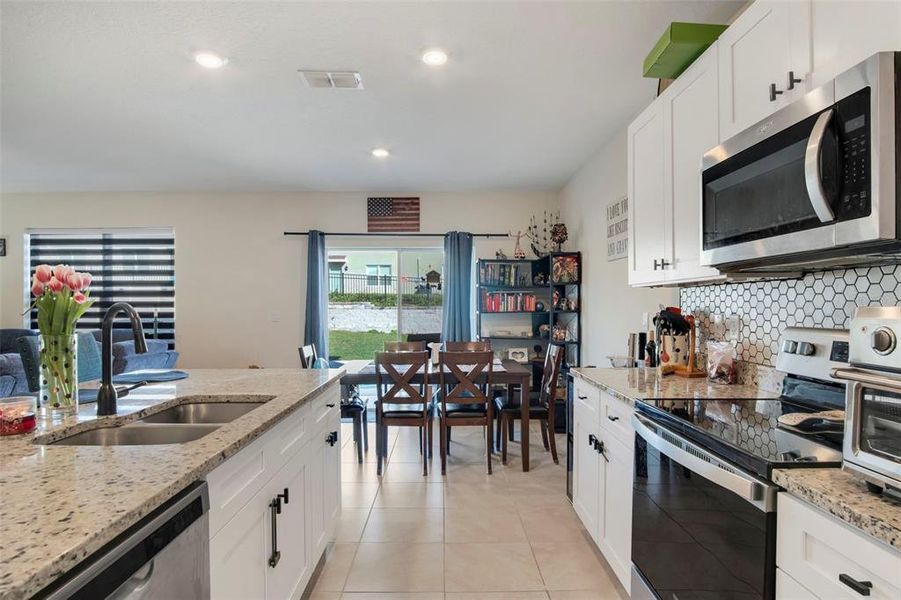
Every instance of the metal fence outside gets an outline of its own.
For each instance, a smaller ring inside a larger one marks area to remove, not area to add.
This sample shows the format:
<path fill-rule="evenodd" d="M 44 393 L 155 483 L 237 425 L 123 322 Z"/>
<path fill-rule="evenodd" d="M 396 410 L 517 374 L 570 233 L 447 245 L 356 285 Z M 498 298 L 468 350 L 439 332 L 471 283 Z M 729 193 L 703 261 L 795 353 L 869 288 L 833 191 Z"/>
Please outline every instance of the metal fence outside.
<path fill-rule="evenodd" d="M 441 293 L 442 281 L 428 283 L 425 277 L 411 277 L 380 275 L 371 275 L 331 272 L 329 276 L 329 294 L 395 296 L 400 292 L 404 296 L 410 295 L 429 296 Z"/>

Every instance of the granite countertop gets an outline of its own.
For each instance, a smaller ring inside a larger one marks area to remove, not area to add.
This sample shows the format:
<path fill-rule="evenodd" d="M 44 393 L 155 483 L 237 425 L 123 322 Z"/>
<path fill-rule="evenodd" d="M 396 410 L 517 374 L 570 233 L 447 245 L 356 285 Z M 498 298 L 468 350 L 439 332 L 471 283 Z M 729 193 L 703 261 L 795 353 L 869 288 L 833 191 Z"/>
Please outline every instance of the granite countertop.
<path fill-rule="evenodd" d="M 637 400 L 658 400 L 699 399 L 722 400 L 753 399 L 770 399 L 779 398 L 779 394 L 773 391 L 767 391 L 758 386 L 744 385 L 732 385 L 712 383 L 705 377 L 697 378 L 685 378 L 674 375 L 660 376 L 656 368 L 573 368 L 572 373 L 601 388 L 624 401 L 631 403 Z"/>
<path fill-rule="evenodd" d="M 338 381 L 344 370 L 238 369 L 232 370 L 191 370 L 186 380 L 149 385 L 135 390 L 120 400 L 118 416 L 96 418 L 94 403 L 81 407 L 79 414 L 53 422 L 42 421 L 32 434 L 0 438 L 0 600 L 32 596 L 194 481 L 204 478 L 210 471 L 280 421 L 317 392 Z M 260 402 L 265 404 L 196 441 L 181 444 L 138 446 L 50 446 L 33 443 L 51 441 L 81 430 L 128 421 L 192 400 L 223 402 Z"/>
<path fill-rule="evenodd" d="M 864 482 L 851 474 L 840 469 L 778 469 L 773 471 L 773 480 L 792 494 L 862 531 L 866 534 L 896 549 L 901 550 L 901 501 L 869 492 Z"/>

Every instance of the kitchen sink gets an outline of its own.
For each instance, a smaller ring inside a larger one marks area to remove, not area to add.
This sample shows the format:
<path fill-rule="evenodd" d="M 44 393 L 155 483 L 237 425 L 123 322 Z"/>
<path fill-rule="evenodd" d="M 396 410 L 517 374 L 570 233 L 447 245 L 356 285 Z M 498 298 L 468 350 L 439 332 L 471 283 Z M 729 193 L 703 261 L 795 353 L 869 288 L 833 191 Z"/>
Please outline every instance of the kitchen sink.
<path fill-rule="evenodd" d="M 52 442 L 51 445 L 96 446 L 112 446 L 125 445 L 129 446 L 146 445 L 178 444 L 197 440 L 214 431 L 221 425 L 218 424 L 133 424 L 115 427 L 108 427 L 89 430 Z"/>
<path fill-rule="evenodd" d="M 252 402 L 245 402 L 223 403 L 188 403 L 175 406 L 146 417 L 140 420 L 144 423 L 197 424 L 221 424 L 230 422 L 263 405 L 262 403 Z"/>

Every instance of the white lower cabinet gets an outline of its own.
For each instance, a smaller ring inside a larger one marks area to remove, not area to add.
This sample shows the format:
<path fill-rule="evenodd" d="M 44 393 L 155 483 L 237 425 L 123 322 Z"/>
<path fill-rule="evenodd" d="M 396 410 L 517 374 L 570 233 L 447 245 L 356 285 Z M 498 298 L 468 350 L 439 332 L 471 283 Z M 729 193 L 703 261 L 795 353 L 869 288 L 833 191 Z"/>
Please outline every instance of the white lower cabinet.
<path fill-rule="evenodd" d="M 334 531 L 341 508 L 340 495 L 340 460 L 338 390 L 334 388 L 323 391 L 334 406 L 328 414 L 322 415 L 316 428 L 306 433 L 302 444 L 293 444 L 290 453 L 285 453 L 285 426 L 277 426 L 209 474 L 211 505 L 211 523 L 223 523 L 210 531 L 211 595 L 212 600 L 231 599 L 293 600 L 300 598 L 327 543 Z M 242 498 L 248 484 L 241 481 L 242 476 L 257 486 L 254 495 L 237 509 L 233 498 Z M 286 418 L 292 428 L 301 431 L 306 421 L 300 417 L 305 411 Z M 259 483 L 260 472 L 271 473 L 270 466 L 277 469 L 265 482 Z M 227 517 L 215 514 L 227 510 Z"/>
<path fill-rule="evenodd" d="M 839 520 L 784 492 L 778 495 L 777 539 L 776 562 L 783 574 L 781 584 L 777 576 L 777 599 L 814 598 L 825 600 L 867 597 L 877 600 L 898 600 L 901 596 L 901 552 L 867 537 Z"/>
<path fill-rule="evenodd" d="M 573 506 L 578 516 L 626 590 L 630 590 L 632 495 L 633 485 L 633 444 L 634 433 L 628 420 L 632 412 L 626 403 L 601 391 L 596 387 L 577 377 L 574 381 L 573 432 Z"/>

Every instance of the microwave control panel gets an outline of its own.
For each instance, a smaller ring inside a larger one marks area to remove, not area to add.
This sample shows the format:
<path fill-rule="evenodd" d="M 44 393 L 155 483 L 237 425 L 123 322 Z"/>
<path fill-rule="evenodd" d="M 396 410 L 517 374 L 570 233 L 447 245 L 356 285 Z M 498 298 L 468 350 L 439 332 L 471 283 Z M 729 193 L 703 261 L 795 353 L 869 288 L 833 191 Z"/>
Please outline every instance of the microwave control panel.
<path fill-rule="evenodd" d="M 835 111 L 838 171 L 840 182 L 835 210 L 837 220 L 844 221 L 868 216 L 871 211 L 870 182 L 871 178 L 870 123 L 870 88 L 867 87 L 838 102 L 834 107 Z"/>

